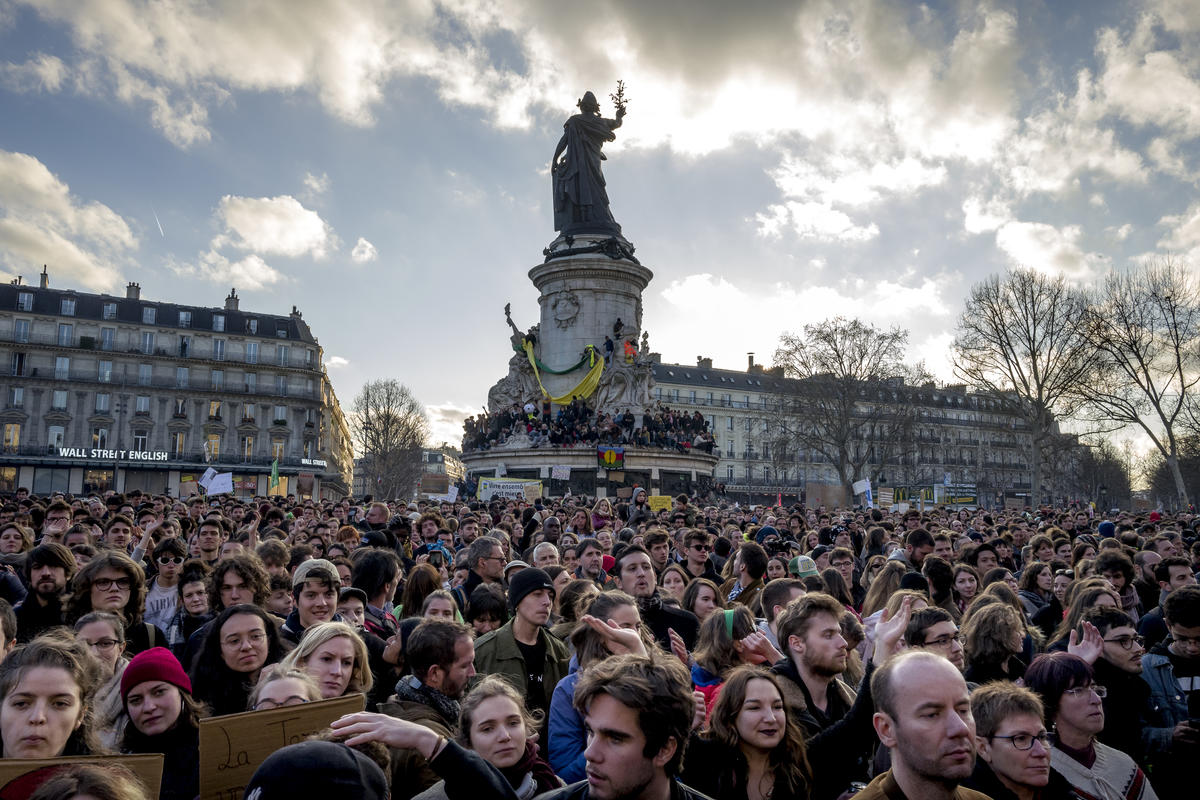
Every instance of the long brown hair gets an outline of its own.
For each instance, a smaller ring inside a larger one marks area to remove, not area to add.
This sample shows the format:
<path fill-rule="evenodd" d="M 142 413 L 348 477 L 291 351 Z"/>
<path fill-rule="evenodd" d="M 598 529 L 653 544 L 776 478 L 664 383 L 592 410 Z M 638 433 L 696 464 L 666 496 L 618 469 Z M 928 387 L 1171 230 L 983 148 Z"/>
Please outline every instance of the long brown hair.
<path fill-rule="evenodd" d="M 720 676 L 740 663 L 740 654 L 735 646 L 736 642 L 755 632 L 756 628 L 754 616 L 745 605 L 735 604 L 733 608 L 713 611 L 701 625 L 693 655 L 697 664 L 712 674 Z"/>
<path fill-rule="evenodd" d="M 400 618 L 420 617 L 425 597 L 434 591 L 442 588 L 441 578 L 437 568 L 427 563 L 416 564 L 408 576 L 401 596 Z"/>
<path fill-rule="evenodd" d="M 737 731 L 737 718 L 744 704 L 749 683 L 754 680 L 764 680 L 770 683 L 783 701 L 782 690 L 775 676 L 763 669 L 751 666 L 738 666 L 730 672 L 713 707 L 706 737 L 740 753 L 740 737 Z M 783 777 L 792 796 L 807 796 L 812 784 L 812 771 L 807 758 L 803 735 L 783 702 L 785 721 L 783 739 L 768 754 L 768 763 L 776 779 Z M 735 773 L 734 779 L 744 784 L 748 776 Z"/>

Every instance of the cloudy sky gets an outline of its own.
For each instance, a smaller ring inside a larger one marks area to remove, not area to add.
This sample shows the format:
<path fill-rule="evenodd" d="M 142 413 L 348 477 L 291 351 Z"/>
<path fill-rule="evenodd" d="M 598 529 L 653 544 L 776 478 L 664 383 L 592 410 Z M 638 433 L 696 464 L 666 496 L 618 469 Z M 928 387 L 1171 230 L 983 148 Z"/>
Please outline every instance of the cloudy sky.
<path fill-rule="evenodd" d="M 504 302 L 522 327 L 537 320 L 536 291 L 525 276 L 552 238 L 548 162 L 565 120 L 586 88 L 605 98 L 623 78 L 632 103 L 605 167 L 614 214 L 655 278 L 645 294 L 645 327 L 664 360 L 743 368 L 748 350 L 768 362 L 781 333 L 838 313 L 911 330 L 911 357 L 949 379 L 948 350 L 964 296 L 975 281 L 1015 263 L 1065 275 L 1081 283 L 1150 255 L 1200 256 L 1200 10 L 1192 0 L 979 2 L 621 0 L 449 0 L 153 2 L 134 0 L 0 0 L 0 274 L 32 276 L 47 262 L 53 285 L 122 293 L 125 281 L 138 280 L 149 298 L 218 306 L 233 284 L 246 308 L 284 314 L 297 304 L 321 341 L 339 398 L 347 406 L 366 379 L 398 377 L 428 406 L 437 437 L 456 440 L 462 415 L 479 409 L 509 356 Z"/>

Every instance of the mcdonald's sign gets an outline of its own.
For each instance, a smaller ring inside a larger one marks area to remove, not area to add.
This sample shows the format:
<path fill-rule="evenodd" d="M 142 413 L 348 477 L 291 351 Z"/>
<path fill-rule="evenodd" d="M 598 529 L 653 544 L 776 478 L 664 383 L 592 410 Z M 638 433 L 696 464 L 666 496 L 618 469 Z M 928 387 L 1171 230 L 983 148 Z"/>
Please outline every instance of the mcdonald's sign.
<path fill-rule="evenodd" d="M 611 470 L 620 470 L 624 469 L 624 448 L 620 447 L 606 446 L 602 445 L 597 447 L 598 466 L 604 468 Z"/>

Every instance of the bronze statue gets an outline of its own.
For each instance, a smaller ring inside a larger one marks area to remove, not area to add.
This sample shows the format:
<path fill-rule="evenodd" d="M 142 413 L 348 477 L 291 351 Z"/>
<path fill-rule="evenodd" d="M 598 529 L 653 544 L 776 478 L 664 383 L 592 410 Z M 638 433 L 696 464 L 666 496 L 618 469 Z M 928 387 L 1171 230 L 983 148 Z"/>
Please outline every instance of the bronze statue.
<path fill-rule="evenodd" d="M 572 116 L 564 124 L 564 133 L 555 149 L 551 166 L 553 190 L 554 229 L 565 234 L 590 233 L 620 234 L 621 229 L 611 214 L 601 162 L 607 159 L 601 151 L 603 143 L 616 140 L 613 131 L 620 126 L 626 113 L 626 103 L 623 92 L 623 83 L 618 82 L 618 93 L 610 96 L 616 104 L 616 119 L 606 119 L 601 116 L 596 96 L 588 90 L 577 104 L 580 113 Z"/>

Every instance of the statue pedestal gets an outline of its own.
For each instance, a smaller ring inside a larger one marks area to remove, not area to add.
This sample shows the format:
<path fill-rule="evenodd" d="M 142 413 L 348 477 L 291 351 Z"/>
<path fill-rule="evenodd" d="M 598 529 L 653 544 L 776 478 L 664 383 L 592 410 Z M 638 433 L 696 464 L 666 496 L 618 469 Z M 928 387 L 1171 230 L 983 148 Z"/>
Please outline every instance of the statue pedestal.
<path fill-rule="evenodd" d="M 588 345 L 593 345 L 599 355 L 603 357 L 605 335 L 614 339 L 614 362 L 624 363 L 624 341 L 631 340 L 637 345 L 642 323 L 642 292 L 654 275 L 650 270 L 627 258 L 614 259 L 598 253 L 556 254 L 565 250 L 586 247 L 589 239 L 560 237 L 549 249 L 550 260 L 530 270 L 529 277 L 539 291 L 540 318 L 537 350 L 540 361 L 550 369 L 564 369 L 578 362 Z M 554 396 L 561 396 L 577 384 L 584 374 L 580 370 L 566 375 L 542 374 L 543 386 Z M 619 319 L 624 323 L 620 338 L 613 335 L 613 325 Z"/>

